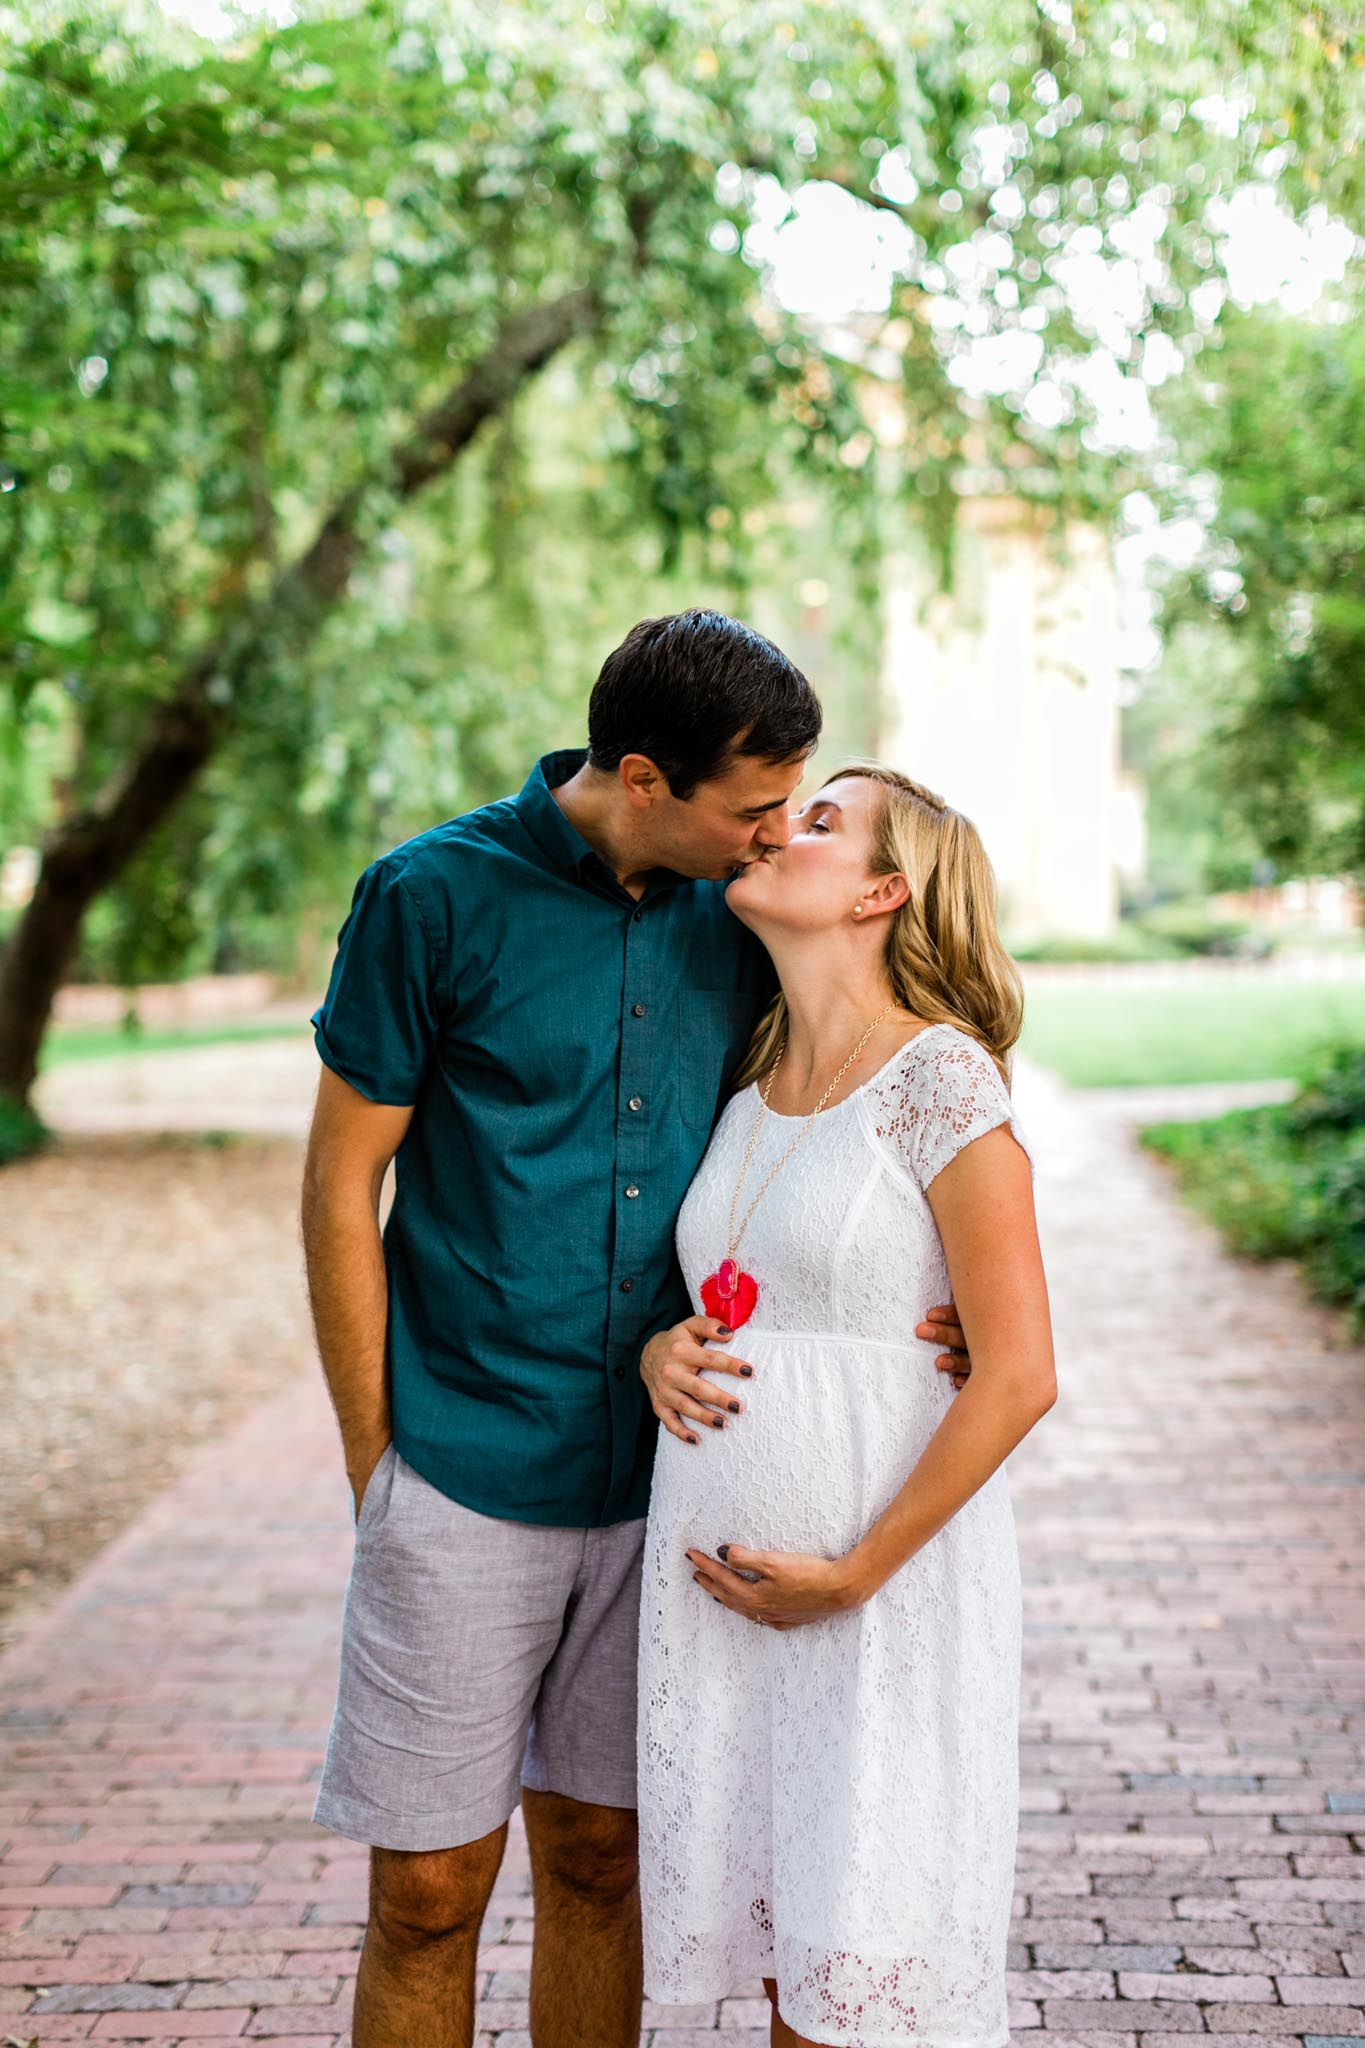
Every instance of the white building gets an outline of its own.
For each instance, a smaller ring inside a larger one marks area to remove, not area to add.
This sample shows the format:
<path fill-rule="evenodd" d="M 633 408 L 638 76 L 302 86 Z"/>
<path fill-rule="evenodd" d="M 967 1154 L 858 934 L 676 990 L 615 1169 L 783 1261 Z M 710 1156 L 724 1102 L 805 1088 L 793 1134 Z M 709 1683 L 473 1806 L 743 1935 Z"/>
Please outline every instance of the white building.
<path fill-rule="evenodd" d="M 1003 495 L 964 500 L 959 508 L 953 590 L 941 591 L 924 550 L 909 536 L 886 561 L 882 756 L 934 789 L 977 823 L 999 878 L 1004 932 L 1016 944 L 1040 937 L 1102 938 L 1117 922 L 1120 879 L 1140 873 L 1143 859 L 1141 793 L 1120 766 L 1120 639 L 1117 590 L 1107 538 L 1095 528 L 1074 524 L 1059 544 L 1033 507 Z"/>

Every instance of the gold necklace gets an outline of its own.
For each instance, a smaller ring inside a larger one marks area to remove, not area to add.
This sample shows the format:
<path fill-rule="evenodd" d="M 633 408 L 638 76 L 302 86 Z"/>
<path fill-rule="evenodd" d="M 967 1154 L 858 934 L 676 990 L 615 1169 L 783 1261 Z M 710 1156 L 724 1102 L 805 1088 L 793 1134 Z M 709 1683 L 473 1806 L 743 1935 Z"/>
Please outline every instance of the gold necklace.
<path fill-rule="evenodd" d="M 700 1287 L 705 1311 L 733 1328 L 738 1328 L 751 1317 L 759 1297 L 758 1282 L 739 1267 L 737 1254 L 747 1227 L 761 1199 L 807 1134 L 840 1082 L 882 1021 L 898 1007 L 894 1002 L 882 1009 L 869 1025 L 785 1150 L 765 1177 L 737 1226 L 736 1219 L 737 1204 L 751 1163 L 775 1080 L 789 1041 L 785 1035 L 760 1095 L 759 1107 L 750 1132 L 742 1165 L 731 1199 L 726 1256 Z"/>

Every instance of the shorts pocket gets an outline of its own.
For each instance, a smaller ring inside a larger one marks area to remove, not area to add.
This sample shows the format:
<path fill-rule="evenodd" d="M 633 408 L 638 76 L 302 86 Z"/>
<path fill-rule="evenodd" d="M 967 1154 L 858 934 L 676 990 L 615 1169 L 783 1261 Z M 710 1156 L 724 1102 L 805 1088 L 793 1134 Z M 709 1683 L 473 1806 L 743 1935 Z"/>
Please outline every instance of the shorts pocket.
<path fill-rule="evenodd" d="M 391 1498 L 397 1458 L 396 1446 L 391 1438 L 366 1485 L 355 1526 L 356 1543 L 370 1536 L 386 1514 Z"/>

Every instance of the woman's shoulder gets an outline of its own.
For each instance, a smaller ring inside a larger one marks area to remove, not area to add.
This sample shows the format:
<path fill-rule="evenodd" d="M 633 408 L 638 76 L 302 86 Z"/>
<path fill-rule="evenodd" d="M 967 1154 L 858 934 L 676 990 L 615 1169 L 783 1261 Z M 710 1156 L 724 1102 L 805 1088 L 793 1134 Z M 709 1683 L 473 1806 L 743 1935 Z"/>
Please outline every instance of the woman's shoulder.
<path fill-rule="evenodd" d="M 949 1022 L 938 1022 L 927 1025 L 911 1035 L 874 1080 L 886 1079 L 891 1084 L 899 1084 L 903 1093 L 906 1087 L 923 1088 L 944 1072 L 954 1073 L 964 1079 L 974 1076 L 984 1079 L 993 1076 L 1001 1089 L 1005 1086 L 993 1057 L 981 1043 L 967 1031 Z"/>
<path fill-rule="evenodd" d="M 972 1034 L 950 1023 L 935 1023 L 913 1035 L 872 1081 L 866 1101 L 871 1134 L 923 1187 L 967 1142 L 1006 1122 L 1032 1161 L 1032 1154 L 1013 1109 L 1010 1092 L 990 1052 Z"/>

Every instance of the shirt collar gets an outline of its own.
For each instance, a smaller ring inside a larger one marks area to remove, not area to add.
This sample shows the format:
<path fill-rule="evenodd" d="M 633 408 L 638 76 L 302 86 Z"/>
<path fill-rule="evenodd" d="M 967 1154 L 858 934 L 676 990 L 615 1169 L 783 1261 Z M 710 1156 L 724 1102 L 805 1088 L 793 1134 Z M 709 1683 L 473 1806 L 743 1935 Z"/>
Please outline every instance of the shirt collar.
<path fill-rule="evenodd" d="M 581 879 L 604 881 L 625 900 L 632 900 L 592 846 L 573 825 L 551 792 L 568 780 L 588 761 L 587 748 L 557 750 L 540 757 L 514 802 L 524 826 L 544 852 L 565 871 Z M 683 878 L 666 868 L 652 870 L 645 884 L 646 897 L 676 885 Z"/>
<path fill-rule="evenodd" d="M 540 757 L 514 802 L 522 822 L 545 854 L 566 871 L 577 875 L 587 859 L 598 860 L 593 848 L 567 817 L 551 792 L 569 779 L 587 762 L 587 748 L 558 750 Z"/>

